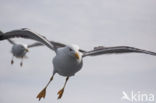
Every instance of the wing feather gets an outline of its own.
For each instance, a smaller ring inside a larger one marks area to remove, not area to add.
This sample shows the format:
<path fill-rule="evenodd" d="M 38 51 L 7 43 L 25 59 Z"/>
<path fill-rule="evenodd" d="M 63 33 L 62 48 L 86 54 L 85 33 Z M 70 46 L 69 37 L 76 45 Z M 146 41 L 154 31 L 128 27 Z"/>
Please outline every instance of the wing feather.
<path fill-rule="evenodd" d="M 51 44 L 56 48 L 65 47 L 67 45 L 53 41 L 50 41 Z M 38 46 L 42 46 L 45 45 L 39 42 L 35 42 L 35 43 L 28 45 L 29 48 Z"/>
<path fill-rule="evenodd" d="M 83 54 L 83 57 L 90 56 L 94 56 L 106 54 L 111 54 L 115 53 L 113 54 L 126 53 L 143 53 L 151 55 L 156 56 L 156 53 L 154 52 L 149 51 L 145 50 L 132 47 L 127 46 L 123 46 L 109 47 L 103 47 L 99 46 L 101 47 L 95 47 L 94 50 L 89 51 Z"/>
<path fill-rule="evenodd" d="M 55 48 L 59 48 L 64 47 L 67 45 L 65 44 L 53 41 L 50 41 L 50 42 Z M 28 48 L 39 46 L 43 46 L 43 44 L 39 42 L 35 42 L 35 43 L 28 45 Z M 84 53 L 85 52 L 87 51 L 80 49 L 79 51 Z"/>
<path fill-rule="evenodd" d="M 30 29 L 25 29 L 24 27 L 24 29 L 9 31 L 11 32 L 2 33 L 4 34 L 0 35 L 0 40 L 3 40 L 11 38 L 20 37 L 28 39 L 36 40 L 36 41 L 40 42 L 45 45 L 49 48 L 55 51 L 56 49 L 45 37 L 37 33 L 35 33 L 29 30 Z"/>
<path fill-rule="evenodd" d="M 16 44 L 13 40 L 9 39 L 8 38 L 9 43 L 12 43 L 10 44 L 15 45 Z"/>

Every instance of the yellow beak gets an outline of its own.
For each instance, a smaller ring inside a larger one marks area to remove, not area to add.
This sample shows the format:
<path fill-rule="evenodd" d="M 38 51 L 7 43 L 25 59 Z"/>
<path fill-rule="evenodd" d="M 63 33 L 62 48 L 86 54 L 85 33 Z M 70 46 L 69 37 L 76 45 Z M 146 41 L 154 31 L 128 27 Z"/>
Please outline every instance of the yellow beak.
<path fill-rule="evenodd" d="M 26 48 L 26 52 L 29 52 L 28 48 L 27 50 Z"/>
<path fill-rule="evenodd" d="M 77 51 L 75 54 L 75 57 L 78 59 L 80 59 L 80 57 Z"/>

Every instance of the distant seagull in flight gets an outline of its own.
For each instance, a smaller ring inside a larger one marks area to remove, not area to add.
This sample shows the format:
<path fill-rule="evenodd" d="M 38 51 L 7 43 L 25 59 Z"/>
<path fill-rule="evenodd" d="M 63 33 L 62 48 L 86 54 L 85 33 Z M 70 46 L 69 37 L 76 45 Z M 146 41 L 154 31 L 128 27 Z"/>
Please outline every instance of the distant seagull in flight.
<path fill-rule="evenodd" d="M 45 45 L 56 53 L 56 55 L 53 59 L 53 73 L 49 81 L 45 87 L 43 89 L 37 96 L 38 99 L 45 98 L 46 93 L 46 89 L 50 83 L 53 79 L 54 75 L 57 73 L 62 76 L 65 76 L 66 78 L 63 88 L 58 92 L 58 98 L 59 100 L 62 96 L 64 91 L 64 89 L 69 78 L 69 77 L 73 76 L 82 68 L 83 62 L 83 58 L 89 56 L 96 56 L 104 54 L 123 53 L 142 53 L 149 54 L 155 56 L 156 56 L 156 53 L 154 52 L 149 51 L 136 48 L 127 46 L 108 47 L 99 46 L 94 48 L 93 50 L 87 51 L 80 49 L 79 46 L 75 45 L 66 45 L 61 43 L 49 41 L 43 36 L 37 33 L 35 33 L 31 31 L 28 29 L 22 29 L 18 30 L 14 30 L 0 35 L 0 40 L 11 39 L 9 38 L 19 37 L 31 39 L 41 42 L 37 45 L 39 45 L 41 44 L 40 43 L 44 44 Z"/>
<path fill-rule="evenodd" d="M 26 54 L 28 51 L 28 46 L 23 44 L 18 44 L 13 41 L 9 39 L 7 40 L 13 45 L 11 51 L 11 52 L 13 56 L 12 57 L 11 64 L 15 63 L 14 62 L 13 58 L 14 60 L 14 57 L 19 58 L 21 58 L 20 66 L 24 65 L 23 64 L 23 58 L 26 58 Z"/>
<path fill-rule="evenodd" d="M 14 57 L 19 58 L 21 59 L 20 66 L 24 65 L 23 64 L 23 59 L 28 57 L 26 56 L 27 52 L 29 52 L 29 48 L 36 47 L 34 46 L 39 46 L 36 42 L 34 45 L 34 43 L 29 45 L 20 43 L 17 43 L 10 39 L 8 39 L 9 43 L 13 45 L 11 49 L 11 52 L 13 56 L 12 57 L 11 64 L 15 63 L 14 62 L 13 58 L 14 60 Z M 4 33 L 0 31 L 1 36 L 2 34 Z"/>
<path fill-rule="evenodd" d="M 35 47 L 40 45 L 35 44 L 37 43 L 33 44 L 35 43 L 28 45 L 27 44 L 15 43 L 13 40 L 9 39 L 7 40 L 13 45 L 11 51 L 12 55 L 13 54 L 11 62 L 12 65 L 14 63 L 14 59 L 13 61 L 14 57 L 19 58 L 21 58 L 20 66 L 24 65 L 23 64 L 23 59 L 28 57 L 26 55 L 27 53 L 28 51 L 29 53 L 29 48 Z"/>

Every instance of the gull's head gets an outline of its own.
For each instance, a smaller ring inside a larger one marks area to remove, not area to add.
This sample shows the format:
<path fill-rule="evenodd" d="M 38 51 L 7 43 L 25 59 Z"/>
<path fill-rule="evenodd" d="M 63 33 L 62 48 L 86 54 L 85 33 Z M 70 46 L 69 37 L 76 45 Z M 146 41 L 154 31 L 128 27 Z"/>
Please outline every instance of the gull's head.
<path fill-rule="evenodd" d="M 25 52 L 29 52 L 28 45 L 24 44 L 23 43 L 21 47 Z"/>
<path fill-rule="evenodd" d="M 68 45 L 67 48 L 67 50 L 69 54 L 70 55 L 78 60 L 81 60 L 82 56 L 82 55 L 79 51 L 79 46 L 74 44 L 70 45 Z"/>

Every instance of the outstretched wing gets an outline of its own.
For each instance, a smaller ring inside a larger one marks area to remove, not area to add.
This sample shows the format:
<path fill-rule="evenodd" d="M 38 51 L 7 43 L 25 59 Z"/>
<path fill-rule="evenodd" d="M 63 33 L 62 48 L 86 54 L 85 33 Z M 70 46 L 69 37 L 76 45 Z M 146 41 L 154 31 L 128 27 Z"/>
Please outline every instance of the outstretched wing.
<path fill-rule="evenodd" d="M 67 45 L 65 44 L 53 41 L 50 41 L 50 42 L 55 48 L 59 48 L 64 47 Z M 43 44 L 39 42 L 35 42 L 35 43 L 28 45 L 28 48 L 39 46 L 43 46 Z M 78 51 L 85 53 L 86 51 L 81 49 Z"/>
<path fill-rule="evenodd" d="M 1 34 L 0 36 L 0 40 L 3 40 L 11 38 L 20 37 L 28 39 L 36 40 L 36 41 L 40 42 L 45 45 L 51 49 L 55 51 L 56 49 L 45 37 L 37 33 L 35 33 L 31 31 L 28 29 L 27 29 L 23 28 L 25 29 L 15 30 Z"/>
<path fill-rule="evenodd" d="M 117 53 L 115 54 L 124 53 L 143 53 L 152 55 L 156 56 L 156 53 L 154 52 L 149 51 L 136 48 L 127 46 L 120 46 L 112 47 L 108 47 L 98 46 L 100 47 L 95 47 L 94 50 L 89 51 L 84 53 L 83 56 L 83 57 L 90 56 L 95 56 L 105 54 L 110 54 Z"/>
<path fill-rule="evenodd" d="M 52 41 L 49 42 L 56 48 L 65 47 L 67 45 L 64 44 Z M 39 42 L 35 42 L 35 43 L 28 45 L 28 48 L 39 46 L 41 46 L 45 45 Z"/>
<path fill-rule="evenodd" d="M 10 44 L 15 45 L 16 44 L 13 40 L 9 39 L 8 38 L 9 43 L 12 43 Z"/>

